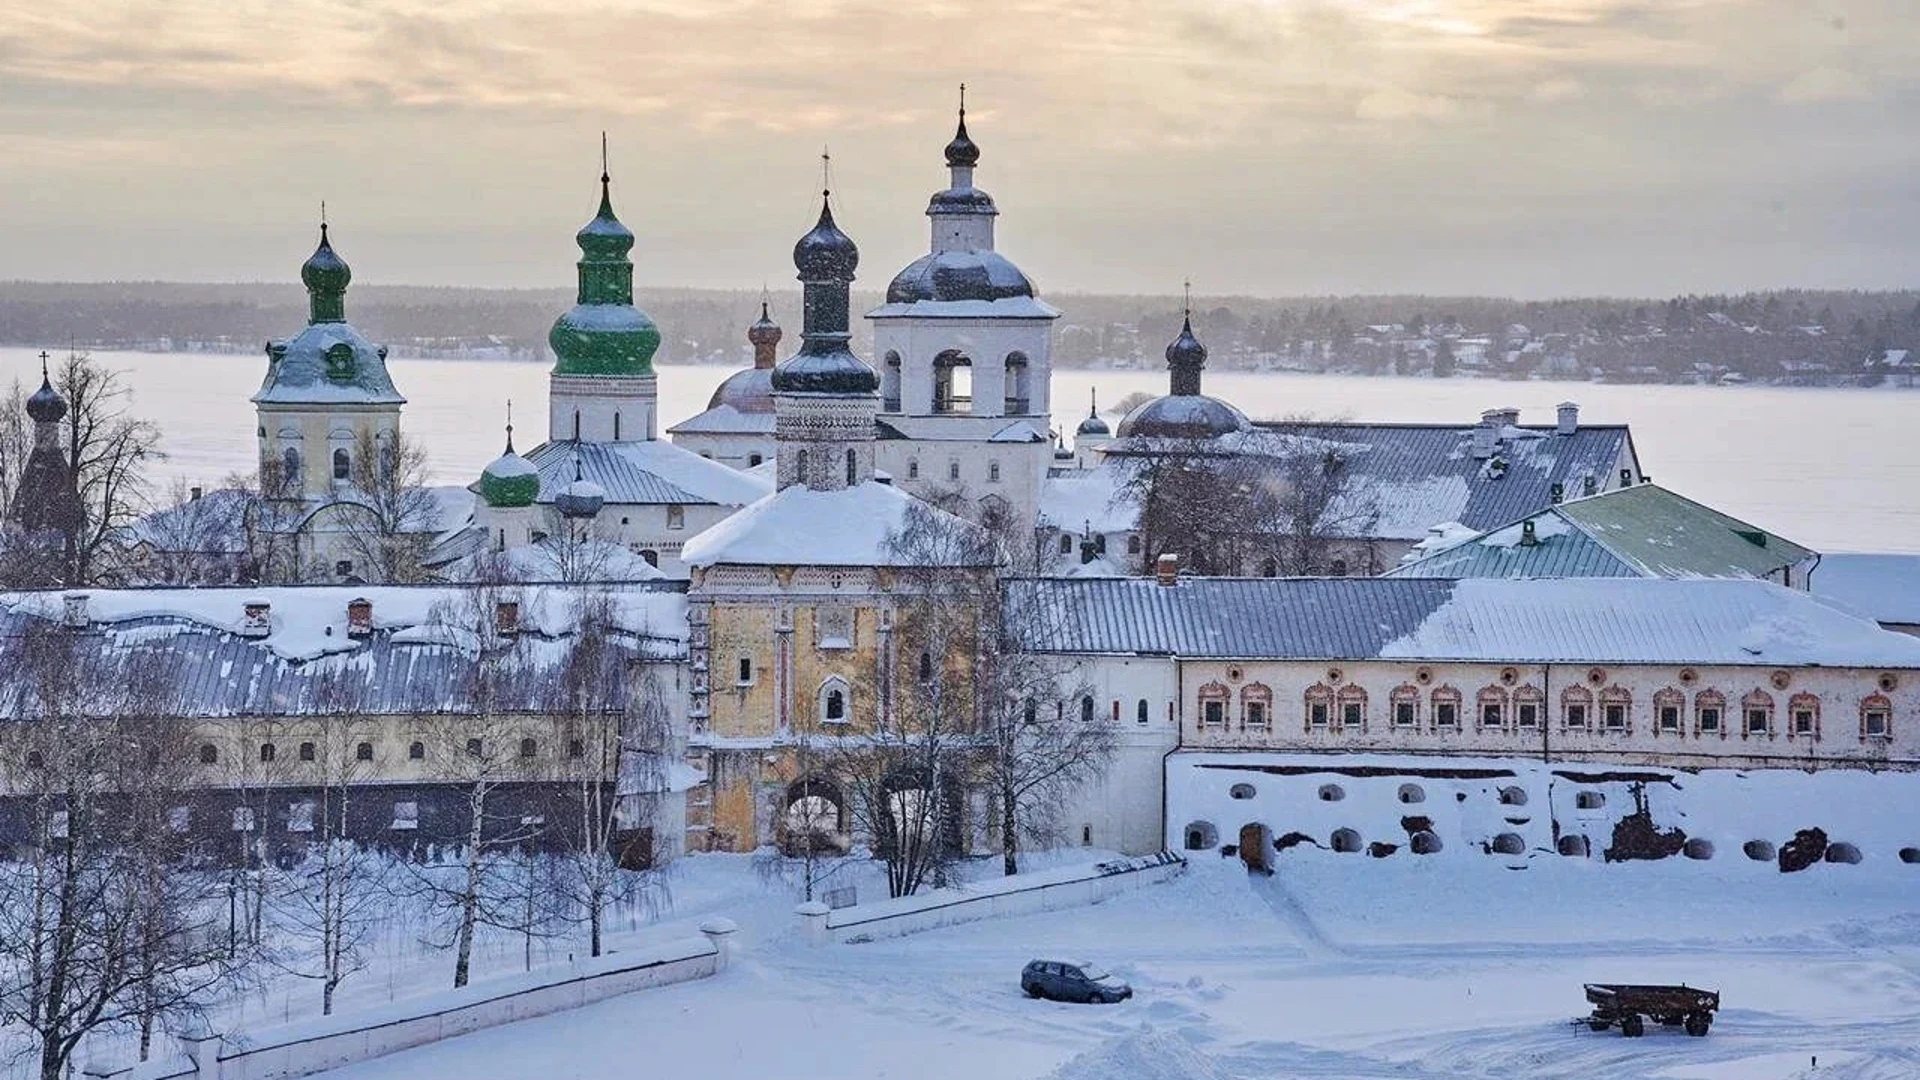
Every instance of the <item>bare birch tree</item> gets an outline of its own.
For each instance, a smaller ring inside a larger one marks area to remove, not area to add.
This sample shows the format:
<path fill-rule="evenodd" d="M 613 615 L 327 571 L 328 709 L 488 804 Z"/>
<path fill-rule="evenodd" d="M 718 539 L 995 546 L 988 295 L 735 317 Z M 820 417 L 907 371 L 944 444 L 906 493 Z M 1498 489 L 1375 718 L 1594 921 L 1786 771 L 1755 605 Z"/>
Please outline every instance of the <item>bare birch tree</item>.
<path fill-rule="evenodd" d="M 337 494 L 341 501 L 352 505 L 340 511 L 340 553 L 352 561 L 356 574 L 372 583 L 412 583 L 428 580 L 422 565 L 439 513 L 437 498 L 429 486 L 430 472 L 425 448 L 398 430 L 379 438 L 368 428 L 357 434 L 348 462 L 348 485 Z"/>
<path fill-rule="evenodd" d="M 57 368 L 53 381 L 70 406 L 65 422 L 66 449 L 80 503 L 81 519 L 66 580 L 75 584 L 98 584 L 97 575 L 112 561 L 101 557 L 117 540 L 121 530 L 134 523 L 147 507 L 150 484 L 149 466 L 162 457 L 158 449 L 161 434 L 156 424 L 130 414 L 131 391 L 118 374 L 83 353 L 69 355 Z"/>

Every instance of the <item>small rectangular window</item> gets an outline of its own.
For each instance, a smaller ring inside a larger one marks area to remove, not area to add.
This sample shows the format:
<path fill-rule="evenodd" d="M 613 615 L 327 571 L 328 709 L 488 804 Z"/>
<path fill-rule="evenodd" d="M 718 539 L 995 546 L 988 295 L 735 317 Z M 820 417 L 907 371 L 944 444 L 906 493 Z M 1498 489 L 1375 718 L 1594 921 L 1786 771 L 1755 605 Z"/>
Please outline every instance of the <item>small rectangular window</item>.
<path fill-rule="evenodd" d="M 356 745 L 355 752 L 356 761 L 363 762 L 371 762 L 374 757 L 373 746 L 371 742 L 361 742 Z"/>
<path fill-rule="evenodd" d="M 753 683 L 753 662 L 751 658 L 743 656 L 738 659 L 738 682 L 743 685 Z"/>
<path fill-rule="evenodd" d="M 1393 707 L 1393 722 L 1395 727 L 1413 727 L 1416 722 L 1416 709 L 1414 704 L 1410 702 L 1396 702 Z"/>
<path fill-rule="evenodd" d="M 1496 728 L 1501 727 L 1503 722 L 1502 709 L 1499 704 L 1490 702 L 1482 704 L 1481 725 L 1487 728 Z"/>
<path fill-rule="evenodd" d="M 1343 726 L 1349 728 L 1357 729 L 1363 726 L 1364 720 L 1364 708 L 1360 703 L 1352 702 L 1344 705 L 1342 710 Z"/>
<path fill-rule="evenodd" d="M 1699 715 L 1699 728 L 1702 733 L 1719 733 L 1721 726 L 1721 710 L 1717 707 L 1708 706 L 1700 708 Z"/>
<path fill-rule="evenodd" d="M 1326 728 L 1329 723 L 1329 706 L 1322 702 L 1314 702 L 1309 707 L 1308 714 L 1309 726 L 1319 728 Z"/>
<path fill-rule="evenodd" d="M 1769 734 L 1770 722 L 1770 716 L 1768 710 L 1761 708 L 1746 709 L 1746 726 L 1745 731 L 1749 734 Z"/>
<path fill-rule="evenodd" d="M 1266 708 L 1263 703 L 1253 702 L 1246 705 L 1246 721 L 1248 727 L 1263 728 L 1267 727 Z"/>
<path fill-rule="evenodd" d="M 1863 733 L 1869 737 L 1884 737 L 1888 735 L 1890 724 L 1890 716 L 1888 711 L 1880 709 L 1869 709 L 1863 713 Z"/>
<path fill-rule="evenodd" d="M 1661 706 L 1658 715 L 1659 728 L 1663 731 L 1678 732 L 1680 725 L 1680 709 L 1675 706 Z"/>
<path fill-rule="evenodd" d="M 1568 704 L 1566 708 L 1566 726 L 1570 728 L 1584 728 L 1587 723 L 1586 704 Z"/>
<path fill-rule="evenodd" d="M 298 748 L 298 757 L 301 762 L 311 762 L 315 760 L 315 744 L 311 742 L 302 742 Z"/>
<path fill-rule="evenodd" d="M 396 801 L 393 805 L 393 816 L 389 827 L 394 830 L 405 831 L 417 830 L 419 826 L 419 811 L 417 801 Z"/>
<path fill-rule="evenodd" d="M 948 476 L 950 481 L 958 481 L 961 477 L 961 469 L 959 460 L 955 459 L 949 462 Z"/>
<path fill-rule="evenodd" d="M 297 833 L 311 833 L 314 829 L 315 804 L 310 801 L 296 801 L 289 805 L 287 820 L 287 831 Z"/>
<path fill-rule="evenodd" d="M 1809 710 L 1794 710 L 1793 715 L 1793 730 L 1796 735 L 1812 735 L 1815 730 L 1815 717 L 1813 712 Z"/>
<path fill-rule="evenodd" d="M 1627 728 L 1627 708 L 1624 704 L 1614 703 L 1608 703 L 1603 706 L 1603 723 L 1606 729 L 1618 731 Z"/>
<path fill-rule="evenodd" d="M 1207 726 L 1224 726 L 1224 703 L 1219 701 L 1208 701 L 1203 704 L 1203 723 Z"/>
<path fill-rule="evenodd" d="M 988 473 L 988 481 L 994 483 L 1000 482 L 1001 477 L 999 461 L 989 462 Z"/>
<path fill-rule="evenodd" d="M 1533 728 L 1537 726 L 1539 721 L 1539 704 L 1532 702 L 1522 702 L 1516 706 L 1516 726 L 1522 728 Z"/>
<path fill-rule="evenodd" d="M 676 504 L 669 504 L 666 509 L 666 529 L 677 530 L 684 528 L 684 507 Z"/>
<path fill-rule="evenodd" d="M 466 741 L 466 752 L 468 756 L 477 758 L 483 756 L 483 747 L 482 740 L 478 738 L 471 738 Z"/>
<path fill-rule="evenodd" d="M 1443 728 L 1454 728 L 1458 726 L 1458 706 L 1450 702 L 1443 702 L 1434 704 L 1434 722 L 1436 727 Z"/>

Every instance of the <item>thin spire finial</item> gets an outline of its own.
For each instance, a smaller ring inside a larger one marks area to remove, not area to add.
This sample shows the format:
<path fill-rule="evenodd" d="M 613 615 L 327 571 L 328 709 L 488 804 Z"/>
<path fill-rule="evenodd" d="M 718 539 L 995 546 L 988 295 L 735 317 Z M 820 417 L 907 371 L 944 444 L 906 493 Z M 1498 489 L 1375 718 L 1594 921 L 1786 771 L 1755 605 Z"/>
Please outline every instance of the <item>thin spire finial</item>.
<path fill-rule="evenodd" d="M 1191 313 L 1191 281 L 1186 279 L 1183 283 L 1184 302 L 1183 300 L 1183 313 L 1186 318 L 1190 319 Z"/>
<path fill-rule="evenodd" d="M 1090 387 L 1090 416 L 1097 417 L 1098 413 L 1097 404 L 1097 386 L 1095 387 Z"/>
<path fill-rule="evenodd" d="M 602 162 L 602 173 L 601 180 L 603 185 L 610 182 L 610 176 L 607 132 L 603 129 L 601 138 Z"/>
<path fill-rule="evenodd" d="M 43 349 L 39 354 L 39 359 L 41 360 L 43 377 L 43 383 L 49 382 L 49 355 L 47 351 Z"/>
<path fill-rule="evenodd" d="M 964 119 L 966 109 L 965 102 L 966 84 L 962 81 L 959 85 L 959 116 Z"/>
<path fill-rule="evenodd" d="M 320 228 L 321 228 L 323 241 L 326 237 L 328 226 L 326 207 L 326 201 L 322 199 L 319 206 Z"/>
<path fill-rule="evenodd" d="M 512 435 L 513 431 L 511 398 L 506 400 L 506 423 L 505 427 L 506 437 L 506 452 L 513 453 Z"/>
<path fill-rule="evenodd" d="M 763 282 L 762 295 L 762 320 L 770 319 L 770 290 L 767 284 Z"/>
<path fill-rule="evenodd" d="M 823 181 L 823 198 L 829 197 L 831 190 L 831 176 L 830 169 L 831 159 L 829 150 L 824 144 L 821 156 Z"/>

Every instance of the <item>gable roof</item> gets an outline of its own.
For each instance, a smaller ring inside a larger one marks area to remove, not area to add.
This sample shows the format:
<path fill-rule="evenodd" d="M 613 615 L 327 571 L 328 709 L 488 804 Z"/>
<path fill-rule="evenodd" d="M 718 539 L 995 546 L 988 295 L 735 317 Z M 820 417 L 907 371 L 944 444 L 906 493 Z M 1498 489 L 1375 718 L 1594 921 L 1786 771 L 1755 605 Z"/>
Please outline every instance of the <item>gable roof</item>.
<path fill-rule="evenodd" d="M 721 434 L 770 435 L 774 432 L 775 416 L 771 413 L 743 412 L 731 404 L 722 403 L 667 428 L 667 434 Z"/>
<path fill-rule="evenodd" d="M 661 440 L 609 443 L 563 440 L 544 443 L 524 456 L 539 472 L 540 490 L 536 502 L 547 505 L 560 490 L 576 479 L 575 460 L 579 461 L 579 475 L 603 487 L 607 504 L 706 504 L 742 507 L 765 495 L 770 488 L 763 479 L 726 466 Z"/>
<path fill-rule="evenodd" d="M 1811 550 L 1649 482 L 1553 506 L 1390 571 L 1388 576 L 1472 578 L 1625 577 L 1773 578 L 1814 555 Z M 1531 543 L 1525 534 L 1528 522 L 1534 527 Z"/>
<path fill-rule="evenodd" d="M 1005 629 L 1028 646 L 1053 653 L 1170 654 L 1177 657 L 1300 660 L 1382 659 L 1513 663 L 1647 663 L 1790 666 L 1920 667 L 1920 642 L 1772 583 L 1750 580 L 1568 579 L 1533 581 L 1368 578 L 1310 579 L 1184 578 L 1171 587 L 1141 578 L 1050 578 L 1009 580 L 1007 610 L 1022 613 Z"/>
<path fill-rule="evenodd" d="M 777 491 L 689 539 L 682 549 L 682 560 L 694 568 L 720 565 L 865 567 L 915 565 L 912 554 L 899 551 L 890 539 L 905 528 L 908 512 L 917 508 L 950 520 L 955 528 L 979 532 L 979 527 L 948 514 L 894 486 L 869 480 L 846 488 L 817 491 L 798 484 Z"/>

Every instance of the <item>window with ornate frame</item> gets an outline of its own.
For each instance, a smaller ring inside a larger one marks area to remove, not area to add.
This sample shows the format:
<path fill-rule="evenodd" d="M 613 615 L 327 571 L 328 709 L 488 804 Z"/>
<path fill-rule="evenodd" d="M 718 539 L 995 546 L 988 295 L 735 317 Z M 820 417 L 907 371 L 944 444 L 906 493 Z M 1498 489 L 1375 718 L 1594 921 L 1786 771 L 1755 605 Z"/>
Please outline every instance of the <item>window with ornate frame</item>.
<path fill-rule="evenodd" d="M 1771 695 L 1756 688 L 1742 699 L 1742 716 L 1741 733 L 1743 738 L 1760 737 L 1771 737 L 1774 733 L 1773 723 L 1774 701 Z"/>
<path fill-rule="evenodd" d="M 1632 697 L 1630 691 L 1616 685 L 1610 685 L 1599 694 L 1600 712 L 1600 727 L 1607 732 L 1631 734 L 1632 729 Z"/>
<path fill-rule="evenodd" d="M 1726 700 L 1718 691 L 1706 690 L 1695 695 L 1695 737 L 1725 737 L 1727 733 L 1726 712 Z"/>
<path fill-rule="evenodd" d="M 1892 734 L 1892 707 L 1890 699 L 1881 694 L 1876 693 L 1863 699 L 1861 705 L 1860 737 L 1864 740 L 1880 741 L 1890 739 Z"/>
<path fill-rule="evenodd" d="M 1652 699 L 1654 712 L 1653 731 L 1655 735 L 1678 735 L 1682 733 L 1685 704 L 1685 694 L 1671 686 L 1655 692 Z"/>
<path fill-rule="evenodd" d="M 1564 689 L 1561 697 L 1563 728 L 1569 730 L 1584 730 L 1589 728 L 1593 701 L 1593 694 L 1585 686 L 1574 686 Z"/>
<path fill-rule="evenodd" d="M 1461 726 L 1460 715 L 1462 696 L 1458 689 L 1451 686 L 1443 686 L 1433 691 L 1431 696 L 1432 724 L 1435 730 L 1459 730 Z"/>
<path fill-rule="evenodd" d="M 1506 725 L 1509 695 L 1505 689 L 1497 686 L 1487 686 L 1477 693 L 1476 698 L 1478 709 L 1478 727 L 1483 730 L 1502 730 Z"/>
<path fill-rule="evenodd" d="M 1528 684 L 1513 691 L 1513 715 L 1515 728 L 1521 730 L 1529 730 L 1541 727 L 1545 701 L 1543 691 Z"/>
<path fill-rule="evenodd" d="M 818 691 L 818 714 L 820 723 L 827 725 L 844 725 L 851 721 L 851 690 L 845 679 L 838 676 L 832 676 L 823 681 Z"/>
<path fill-rule="evenodd" d="M 1787 733 L 1789 737 L 1818 741 L 1820 737 L 1820 700 L 1816 695 L 1804 692 L 1795 694 L 1789 699 Z"/>
<path fill-rule="evenodd" d="M 1205 728 L 1225 728 L 1227 721 L 1227 711 L 1230 698 L 1230 691 L 1223 683 L 1210 682 L 1199 688 L 1198 694 L 1201 726 Z"/>
<path fill-rule="evenodd" d="M 1408 729 L 1417 728 L 1419 720 L 1418 714 L 1420 697 L 1418 689 L 1410 684 L 1403 684 L 1390 692 L 1390 726 L 1396 729 Z"/>
<path fill-rule="evenodd" d="M 1241 691 L 1242 713 L 1243 728 L 1265 731 L 1269 726 L 1272 713 L 1272 690 L 1263 683 L 1248 683 Z"/>
<path fill-rule="evenodd" d="M 1304 692 L 1304 729 L 1308 731 L 1325 730 L 1333 726 L 1334 704 L 1334 694 L 1331 688 L 1323 684 L 1316 683 Z"/>

